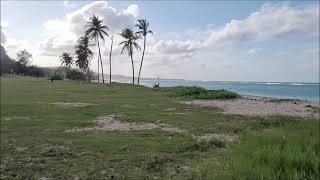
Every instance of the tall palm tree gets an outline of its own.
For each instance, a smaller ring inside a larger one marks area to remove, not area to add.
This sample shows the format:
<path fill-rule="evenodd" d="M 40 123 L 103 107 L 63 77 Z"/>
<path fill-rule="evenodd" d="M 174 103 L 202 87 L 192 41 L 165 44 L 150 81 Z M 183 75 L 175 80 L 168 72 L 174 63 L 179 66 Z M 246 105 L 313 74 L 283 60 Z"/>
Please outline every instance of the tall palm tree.
<path fill-rule="evenodd" d="M 100 39 L 104 40 L 104 36 L 109 36 L 106 30 L 110 30 L 109 29 L 107 26 L 103 25 L 102 26 L 103 20 L 100 20 L 98 16 L 93 15 L 90 19 L 90 20 L 85 27 L 87 28 L 86 33 L 89 37 L 89 38 L 94 39 L 97 43 L 99 52 L 98 63 L 98 67 L 99 65 L 99 57 L 100 59 L 101 68 L 102 74 L 102 78 L 104 84 L 104 77 L 102 60 L 101 55 L 99 40 Z"/>
<path fill-rule="evenodd" d="M 133 81 L 132 81 L 134 86 L 134 69 L 133 56 L 132 58 L 133 54 L 134 46 L 137 50 L 141 50 L 141 49 L 137 42 L 136 42 L 139 38 L 139 36 L 134 34 L 132 30 L 128 28 L 124 29 L 123 29 L 121 34 L 120 34 L 125 40 L 120 43 L 119 46 L 122 45 L 123 45 L 122 49 L 121 54 L 123 53 L 125 49 L 127 50 L 128 54 L 131 58 L 132 66 Z"/>
<path fill-rule="evenodd" d="M 63 64 L 69 68 L 69 72 L 71 68 L 71 66 L 73 63 L 73 56 L 72 58 L 71 53 L 66 52 L 62 52 L 64 53 L 60 56 L 61 65 L 63 65 Z"/>
<path fill-rule="evenodd" d="M 146 43 L 146 38 L 147 34 L 152 34 L 154 33 L 150 30 L 148 30 L 149 22 L 146 21 L 148 20 L 143 19 L 139 19 L 136 25 L 134 26 L 138 27 L 139 31 L 135 33 L 138 34 L 140 36 L 144 36 L 144 41 L 143 52 L 142 54 L 140 66 L 138 78 L 138 86 L 140 81 L 140 76 L 143 62 L 144 58 Z"/>
<path fill-rule="evenodd" d="M 89 44 L 89 40 L 88 36 L 81 36 L 77 42 L 78 43 L 75 47 L 76 62 L 75 60 L 75 62 L 78 67 L 84 72 L 89 71 L 89 66 L 91 58 L 92 60 L 93 53 L 89 47 L 93 45 Z"/>
<path fill-rule="evenodd" d="M 111 75 L 111 60 L 112 54 L 113 40 L 113 34 L 111 37 L 111 44 L 109 58 L 109 67 L 110 69 L 109 74 L 110 72 L 109 77 L 109 81 L 111 84 L 111 78 L 112 80 Z"/>

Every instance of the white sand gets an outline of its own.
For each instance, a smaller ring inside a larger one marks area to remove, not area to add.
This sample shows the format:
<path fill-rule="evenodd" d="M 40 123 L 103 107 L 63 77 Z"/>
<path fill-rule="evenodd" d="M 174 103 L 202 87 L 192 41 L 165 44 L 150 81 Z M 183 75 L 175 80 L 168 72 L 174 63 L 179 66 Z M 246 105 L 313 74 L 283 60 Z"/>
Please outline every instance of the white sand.
<path fill-rule="evenodd" d="M 280 115 L 287 116 L 310 117 L 319 117 L 319 103 L 299 100 L 292 100 L 288 101 L 277 99 L 265 97 L 249 96 L 244 96 L 238 99 L 230 100 L 200 100 L 186 101 L 180 102 L 185 104 L 198 106 L 205 107 L 214 107 L 223 110 L 224 113 L 230 114 L 234 114 L 254 116 L 267 116 Z"/>

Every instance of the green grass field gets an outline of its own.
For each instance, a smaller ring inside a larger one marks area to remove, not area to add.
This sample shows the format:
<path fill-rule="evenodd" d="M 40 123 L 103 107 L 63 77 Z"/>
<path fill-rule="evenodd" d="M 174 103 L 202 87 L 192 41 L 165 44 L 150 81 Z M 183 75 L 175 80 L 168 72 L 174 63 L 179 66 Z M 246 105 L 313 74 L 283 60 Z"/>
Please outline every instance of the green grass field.
<path fill-rule="evenodd" d="M 193 107 L 177 103 L 181 98 L 173 96 L 166 90 L 160 90 L 126 84 L 84 84 L 73 81 L 55 81 L 51 86 L 48 80 L 23 77 L 1 76 L 1 179 L 36 179 L 43 178 L 66 179 L 319 179 L 320 152 L 319 135 L 319 120 L 288 117 L 251 117 L 223 114 L 214 109 Z M 111 132 L 101 131 L 65 132 L 69 129 L 93 126 L 93 120 L 99 117 L 112 114 L 121 115 L 126 122 L 141 122 L 164 123 L 186 130 L 190 133 L 200 136 L 210 133 L 236 137 L 237 141 L 229 142 L 217 139 L 208 141 L 197 141 L 188 133 L 165 132 L 157 129 L 136 131 L 117 131 Z M 91 103 L 91 106 L 81 107 L 68 107 L 51 104 L 57 102 L 74 102 Z M 166 110 L 175 108 L 174 112 Z"/>

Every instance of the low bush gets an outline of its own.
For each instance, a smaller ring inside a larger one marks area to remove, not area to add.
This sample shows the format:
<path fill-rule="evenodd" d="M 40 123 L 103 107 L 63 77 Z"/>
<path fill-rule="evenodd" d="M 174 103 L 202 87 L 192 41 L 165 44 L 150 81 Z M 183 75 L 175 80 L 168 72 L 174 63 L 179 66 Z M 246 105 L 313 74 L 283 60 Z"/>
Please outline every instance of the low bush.
<path fill-rule="evenodd" d="M 25 75 L 29 76 L 40 77 L 44 77 L 44 71 L 43 69 L 36 66 L 28 66 L 30 67 L 26 67 L 25 70 Z"/>
<path fill-rule="evenodd" d="M 205 88 L 194 86 L 189 87 L 181 86 L 176 86 L 178 87 L 163 88 L 164 91 L 168 91 L 172 96 L 187 98 L 192 99 L 231 99 L 238 98 L 239 96 L 237 93 L 222 89 L 223 90 L 206 90 Z"/>
<path fill-rule="evenodd" d="M 67 72 L 66 77 L 67 79 L 74 80 L 85 80 L 85 74 L 79 71 L 75 70 L 71 70 Z"/>
<path fill-rule="evenodd" d="M 210 140 L 205 140 L 197 141 L 185 147 L 184 151 L 199 151 L 203 152 L 208 151 L 212 149 L 220 148 L 224 148 L 226 147 L 226 143 L 225 142 L 218 139 L 212 139 Z"/>
<path fill-rule="evenodd" d="M 57 74 L 53 75 L 53 80 L 62 80 L 64 78 L 60 75 Z"/>

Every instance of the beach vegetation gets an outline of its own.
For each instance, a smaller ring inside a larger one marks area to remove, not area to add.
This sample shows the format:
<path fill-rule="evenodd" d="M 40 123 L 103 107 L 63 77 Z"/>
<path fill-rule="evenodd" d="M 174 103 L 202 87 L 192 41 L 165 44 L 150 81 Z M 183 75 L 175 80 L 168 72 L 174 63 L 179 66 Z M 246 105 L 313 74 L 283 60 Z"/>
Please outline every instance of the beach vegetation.
<path fill-rule="evenodd" d="M 134 85 L 135 76 L 134 69 L 134 64 L 133 57 L 134 49 L 136 49 L 138 51 L 142 50 L 137 42 L 137 41 L 139 38 L 139 36 L 134 33 L 132 29 L 126 28 L 127 29 L 123 29 L 121 34 L 119 35 L 125 40 L 121 42 L 120 41 L 119 46 L 122 46 L 122 49 L 121 54 L 126 50 L 131 59 L 132 67 L 132 84 Z"/>
<path fill-rule="evenodd" d="M 66 73 L 66 78 L 72 80 L 86 80 L 85 74 L 84 73 L 79 71 L 75 69 L 71 70 Z"/>
<path fill-rule="evenodd" d="M 73 63 L 73 58 L 71 54 L 72 53 L 67 52 L 63 52 L 63 53 L 60 57 L 61 65 L 66 65 L 64 66 L 68 67 L 69 72 L 71 70 L 71 66 Z"/>
<path fill-rule="evenodd" d="M 148 34 L 153 34 L 153 32 L 147 28 L 149 28 L 149 22 L 145 19 L 140 19 L 136 22 L 138 23 L 135 25 L 138 29 L 138 31 L 134 34 L 140 35 L 138 36 L 143 36 L 144 41 L 143 45 L 143 49 L 141 59 L 139 71 L 138 78 L 138 86 L 140 83 L 140 77 L 143 63 L 145 51 L 146 45 L 146 39 Z"/>
<path fill-rule="evenodd" d="M 109 35 L 106 31 L 110 29 L 105 25 L 103 25 L 103 21 L 101 18 L 100 20 L 98 16 L 93 15 L 90 19 L 90 20 L 85 27 L 87 28 L 86 30 L 86 34 L 90 39 L 94 39 L 96 41 L 98 49 L 99 54 L 98 59 L 98 67 L 99 65 L 99 60 L 100 62 L 101 68 L 102 82 L 105 83 L 104 79 L 104 75 L 102 59 L 101 54 L 100 43 L 99 39 L 103 40 L 104 42 L 105 38 L 104 37 Z M 99 81 L 99 71 L 98 73 L 98 83 Z"/>
<path fill-rule="evenodd" d="M 173 91 L 190 96 L 203 93 L 203 89 L 195 88 L 194 93 L 181 93 L 183 87 L 173 88 L 162 88 L 158 91 L 142 86 L 133 86 L 129 84 L 114 83 L 104 86 L 94 83 L 80 83 L 76 81 L 57 81 L 49 86 L 46 79 L 6 75 L 1 77 L 1 179 L 178 179 L 314 179 L 319 179 L 320 146 L 319 141 L 319 120 L 314 117 L 291 117 L 277 116 L 263 117 L 226 114 L 212 109 L 204 108 L 178 103 L 183 96 L 173 96 Z M 97 126 L 96 120 L 105 115 L 111 115 L 123 123 L 140 124 L 165 124 L 171 127 L 164 130 L 158 128 L 152 129 L 107 131 L 98 129 L 89 131 L 93 127 Z M 70 131 L 78 128 L 80 131 Z"/>
<path fill-rule="evenodd" d="M 208 90 L 204 88 L 195 86 L 178 86 L 174 87 L 171 87 L 161 88 L 162 91 L 164 91 L 168 92 L 171 96 L 180 97 L 188 99 L 232 99 L 240 97 L 237 93 L 226 90 Z"/>

